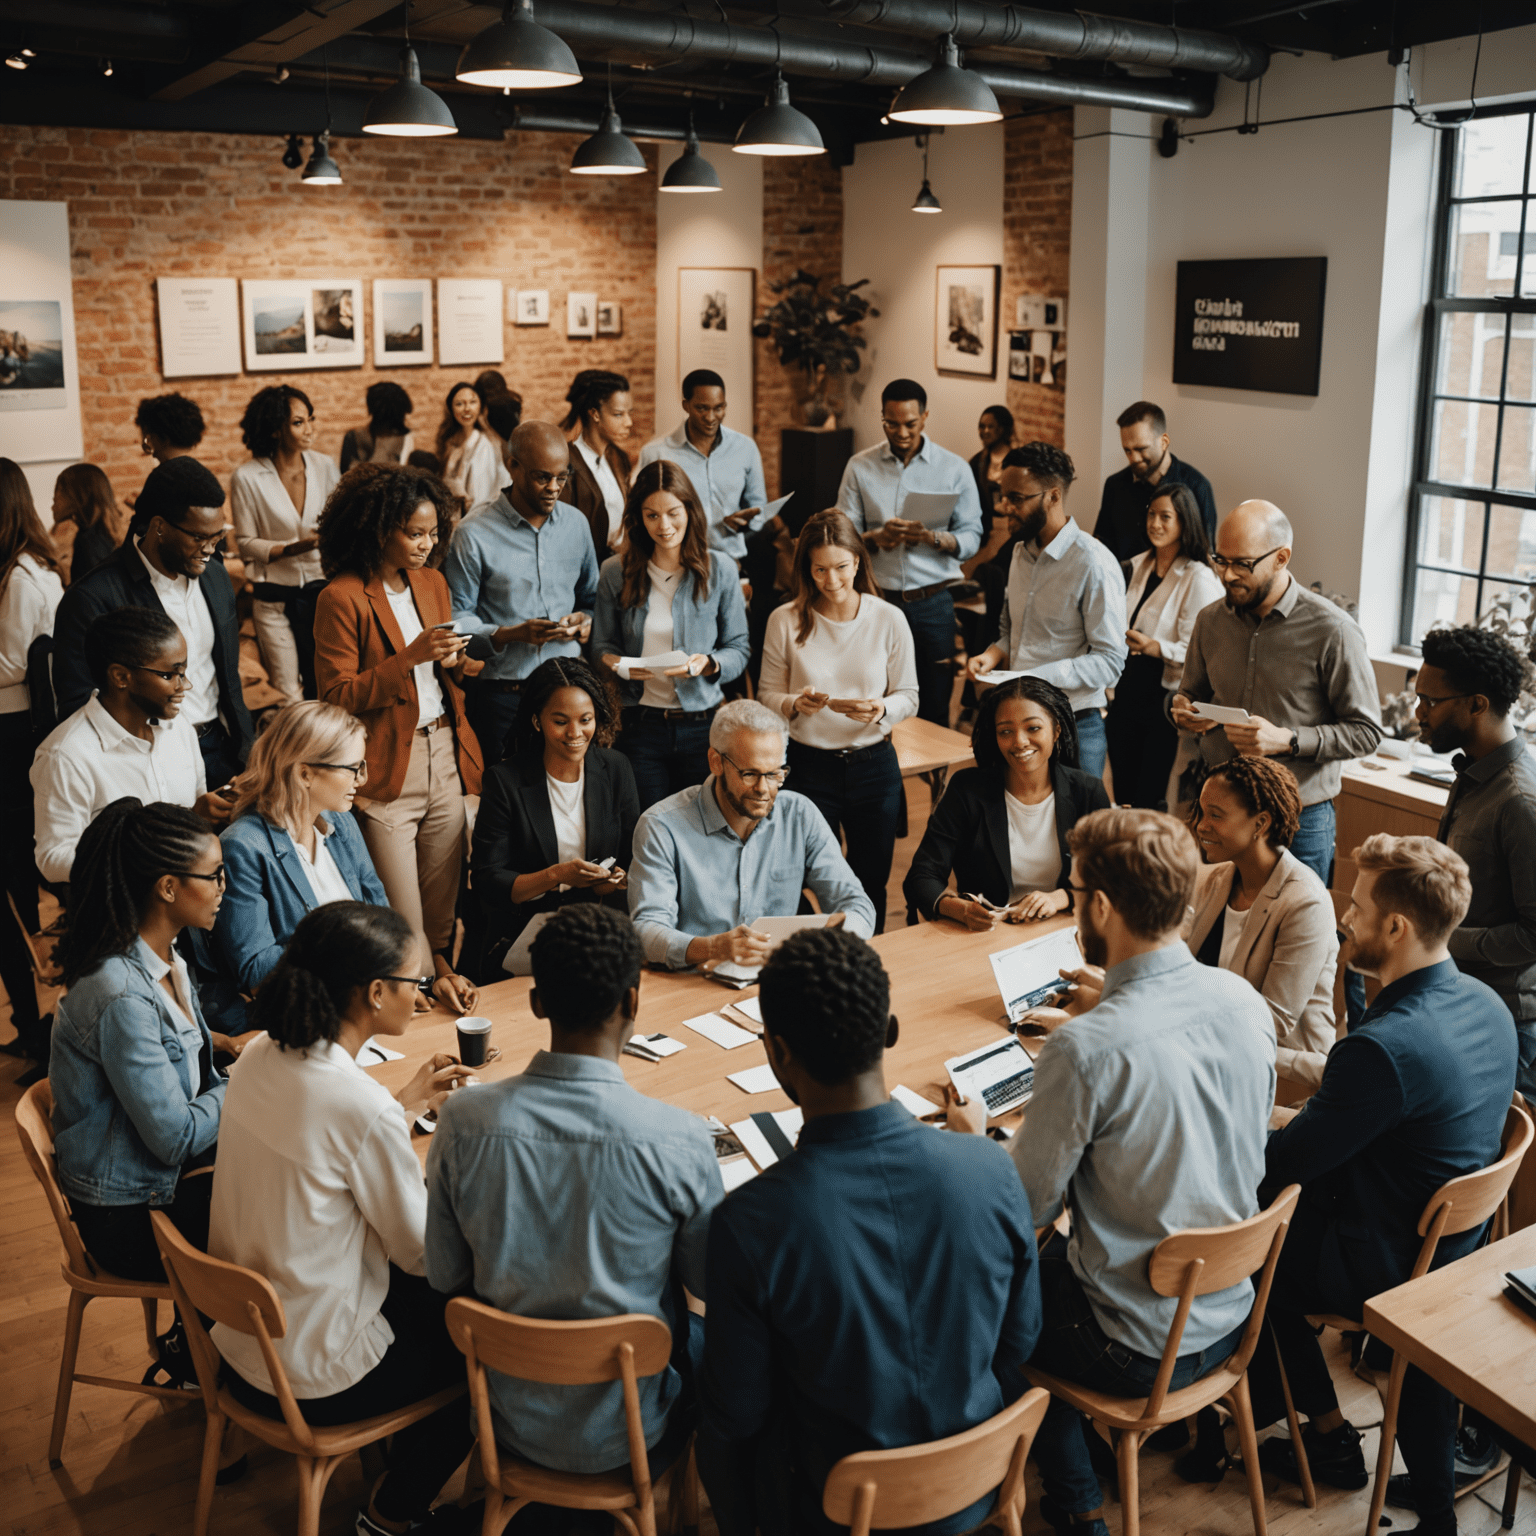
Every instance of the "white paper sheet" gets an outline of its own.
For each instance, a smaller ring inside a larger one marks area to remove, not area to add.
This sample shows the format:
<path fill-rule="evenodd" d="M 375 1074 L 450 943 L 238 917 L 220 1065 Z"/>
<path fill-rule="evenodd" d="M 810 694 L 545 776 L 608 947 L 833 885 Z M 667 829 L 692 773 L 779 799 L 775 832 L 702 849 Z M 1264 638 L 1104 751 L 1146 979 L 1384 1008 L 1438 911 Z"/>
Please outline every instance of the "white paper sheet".
<path fill-rule="evenodd" d="M 710 1013 L 683 1021 L 685 1026 L 726 1050 L 730 1050 L 755 1042 L 756 1037 L 748 1032 L 739 1028 L 715 1013 Z"/>
<path fill-rule="evenodd" d="M 756 1094 L 772 1091 L 780 1086 L 771 1065 L 763 1064 L 750 1069 L 728 1074 L 728 1080 L 747 1094 Z"/>
<path fill-rule="evenodd" d="M 1249 721 L 1250 715 L 1247 710 L 1236 707 L 1221 706 L 1208 702 L 1192 703 L 1192 711 L 1202 718 L 1216 721 L 1222 724 L 1243 724 Z"/>
<path fill-rule="evenodd" d="M 502 963 L 504 973 L 515 976 L 531 976 L 531 946 L 536 936 L 553 912 L 547 910 L 534 914 L 509 947 Z"/>
<path fill-rule="evenodd" d="M 756 1176 L 758 1171 L 748 1157 L 741 1157 L 719 1165 L 722 1182 L 727 1193 L 738 1188 Z"/>
<path fill-rule="evenodd" d="M 677 650 L 644 657 L 620 657 L 614 665 L 614 671 L 621 679 L 629 680 L 632 667 L 658 672 L 666 668 L 687 665 L 690 659 L 689 653 Z"/>
<path fill-rule="evenodd" d="M 404 1053 L 387 1047 L 381 1043 L 377 1037 L 370 1037 L 360 1049 L 356 1058 L 359 1065 L 365 1067 L 393 1060 L 403 1059 Z"/>
<path fill-rule="evenodd" d="M 1030 673 L 1020 670 L 996 669 L 974 680 L 980 685 L 997 685 L 1030 675 Z"/>
<path fill-rule="evenodd" d="M 766 1169 L 778 1161 L 778 1157 L 754 1122 L 750 1118 L 731 1124 L 730 1128 L 759 1169 Z M 803 1123 L 803 1114 L 799 1106 L 774 1113 L 773 1118 L 792 1145 L 796 1142 Z"/>
<path fill-rule="evenodd" d="M 687 1049 L 686 1043 L 674 1039 L 664 1034 L 658 1033 L 647 1035 L 636 1034 L 633 1038 L 635 1042 L 645 1047 L 655 1054 L 664 1058 Z"/>
<path fill-rule="evenodd" d="M 824 928 L 831 922 L 831 914 L 808 914 L 771 917 L 766 916 L 753 919 L 748 925 L 754 932 L 764 935 L 774 940 L 775 947 L 793 934 L 802 930 Z"/>
<path fill-rule="evenodd" d="M 763 1024 L 763 1020 L 760 997 L 755 997 L 730 1004 L 736 1009 L 759 1025 Z"/>
<path fill-rule="evenodd" d="M 891 1098 L 915 1117 L 919 1118 L 939 1112 L 943 1106 L 939 1105 L 901 1084 L 897 1084 L 890 1091 Z"/>

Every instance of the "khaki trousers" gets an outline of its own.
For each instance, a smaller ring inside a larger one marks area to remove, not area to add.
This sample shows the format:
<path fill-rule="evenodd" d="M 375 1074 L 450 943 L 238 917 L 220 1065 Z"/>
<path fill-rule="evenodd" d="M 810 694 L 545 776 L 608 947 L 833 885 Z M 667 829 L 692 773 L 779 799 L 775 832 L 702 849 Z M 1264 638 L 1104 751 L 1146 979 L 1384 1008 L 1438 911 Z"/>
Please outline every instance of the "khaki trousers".
<path fill-rule="evenodd" d="M 303 698 L 298 652 L 284 605 L 256 600 L 253 604 L 253 625 L 270 685 L 283 696 L 284 704 L 298 702 Z"/>
<path fill-rule="evenodd" d="M 359 795 L 354 806 L 370 854 L 391 906 L 411 923 L 422 946 L 422 974 L 433 972 L 432 953 L 451 953 L 466 828 L 465 808 L 451 728 L 442 727 L 425 736 L 418 733 L 411 737 L 411 755 L 401 794 L 391 802 L 368 801 Z"/>

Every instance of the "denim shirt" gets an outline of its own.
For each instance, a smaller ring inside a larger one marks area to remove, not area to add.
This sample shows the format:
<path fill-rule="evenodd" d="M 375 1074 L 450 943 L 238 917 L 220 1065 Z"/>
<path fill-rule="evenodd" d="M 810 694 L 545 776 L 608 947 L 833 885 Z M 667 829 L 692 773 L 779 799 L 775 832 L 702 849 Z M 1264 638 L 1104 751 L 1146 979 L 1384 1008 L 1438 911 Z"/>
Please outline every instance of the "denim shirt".
<path fill-rule="evenodd" d="M 70 1198 L 99 1206 L 171 1205 L 184 1162 L 216 1144 L 226 1083 L 221 1074 L 200 1094 L 200 1060 L 187 1052 L 176 1008 L 159 981 L 170 970 L 140 938 L 128 954 L 110 956 L 70 988 L 57 1006 L 49 1074 L 54 1098 L 53 1127 L 61 1187 Z M 193 988 L 188 990 L 203 1049 L 211 1052 L 211 1039 Z"/>
<path fill-rule="evenodd" d="M 720 669 L 715 677 L 674 678 L 679 708 L 696 712 L 718 706 L 723 696 L 721 685 L 740 676 L 746 667 L 749 651 L 749 635 L 739 575 L 733 560 L 712 551 L 709 590 L 702 603 L 694 600 L 695 575 L 686 570 L 672 599 L 673 647 L 690 655 L 710 654 Z M 644 602 L 627 608 L 619 606 L 623 583 L 622 559 L 616 555 L 604 561 L 599 574 L 589 656 L 600 667 L 602 655 L 639 656 L 643 645 L 647 606 Z M 616 686 L 626 706 L 641 702 L 643 683 L 616 679 Z"/>

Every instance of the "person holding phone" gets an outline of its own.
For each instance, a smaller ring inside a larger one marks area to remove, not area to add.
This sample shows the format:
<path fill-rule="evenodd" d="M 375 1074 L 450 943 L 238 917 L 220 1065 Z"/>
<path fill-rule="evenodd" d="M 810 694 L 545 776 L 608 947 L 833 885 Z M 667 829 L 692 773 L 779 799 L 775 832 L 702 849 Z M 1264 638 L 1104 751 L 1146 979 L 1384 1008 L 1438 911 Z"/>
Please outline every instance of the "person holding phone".
<path fill-rule="evenodd" d="M 834 833 L 844 834 L 848 860 L 875 909 L 875 933 L 883 932 L 886 896 L 902 803 L 902 776 L 890 735 L 893 725 L 918 711 L 918 686 L 912 634 L 896 606 L 882 601 L 871 577 L 865 543 L 845 515 L 833 510 L 813 516 L 802 531 L 794 555 L 795 596 L 769 616 L 759 698 L 789 721 L 788 761 L 799 791 L 816 804 Z"/>

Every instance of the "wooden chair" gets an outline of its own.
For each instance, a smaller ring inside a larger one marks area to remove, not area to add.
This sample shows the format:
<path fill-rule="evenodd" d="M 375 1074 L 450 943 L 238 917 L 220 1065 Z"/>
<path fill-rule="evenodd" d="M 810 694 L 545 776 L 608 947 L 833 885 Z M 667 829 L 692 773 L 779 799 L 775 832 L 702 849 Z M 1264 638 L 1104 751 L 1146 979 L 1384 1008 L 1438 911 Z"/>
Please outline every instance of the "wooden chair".
<path fill-rule="evenodd" d="M 671 1331 L 663 1321 L 642 1313 L 593 1320 L 555 1321 L 514 1316 L 468 1298 L 455 1297 L 447 1303 L 447 1327 L 464 1355 L 486 1487 L 483 1536 L 499 1536 L 516 1512 L 535 1501 L 567 1509 L 607 1510 L 630 1536 L 657 1536 L 655 1501 L 638 1395 L 638 1380 L 664 1370 L 672 1353 Z M 486 1375 L 487 1367 L 524 1381 L 563 1386 L 621 1382 L 630 1454 L 630 1469 L 591 1474 L 570 1473 L 537 1466 L 497 1446 Z M 673 1468 L 668 1529 L 676 1527 L 680 1502 L 685 1525 L 698 1526 L 697 1495 L 690 1449 Z"/>
<path fill-rule="evenodd" d="M 1116 1449 L 1125 1536 L 1139 1536 L 1138 1458 L 1141 1444 L 1152 1433 L 1219 1401 L 1226 1401 L 1237 1421 L 1256 1536 L 1266 1536 L 1265 1499 L 1258 1462 L 1256 1437 L 1246 1372 L 1256 1347 L 1274 1273 L 1301 1186 L 1290 1185 L 1260 1214 L 1234 1225 L 1174 1233 L 1159 1242 L 1148 1262 L 1148 1280 L 1156 1294 L 1179 1299 L 1152 1390 L 1145 1399 L 1124 1399 L 1062 1379 L 1026 1364 L 1027 1378 L 1106 1428 Z M 1168 1390 L 1193 1298 L 1224 1290 L 1258 1274 L 1250 1316 L 1237 1351 L 1217 1370 L 1185 1388 Z"/>
<path fill-rule="evenodd" d="M 822 1507 L 828 1519 L 850 1527 L 850 1536 L 868 1536 L 872 1528 L 900 1529 L 944 1519 L 975 1502 L 995 1487 L 999 1491 L 991 1520 L 1010 1536 L 1021 1536 L 1020 1516 L 1025 1502 L 1023 1467 L 1049 1403 L 1049 1394 L 1037 1387 L 985 1422 L 962 1433 L 916 1446 L 851 1454 L 838 1461 L 827 1476 Z"/>
<path fill-rule="evenodd" d="M 298 1536 L 317 1536 L 323 1495 L 334 1470 L 347 1455 L 416 1423 L 463 1394 L 463 1386 L 453 1386 L 400 1409 L 340 1426 L 314 1427 L 303 1420 L 272 1340 L 285 1336 L 286 1321 L 282 1303 L 270 1283 L 255 1272 L 197 1251 L 161 1211 L 150 1216 L 173 1296 L 179 1306 L 200 1383 L 207 1419 L 193 1529 L 194 1536 L 206 1536 L 225 1425 L 232 1420 L 256 1438 L 297 1458 L 299 1487 Z M 283 1418 L 270 1419 L 245 1407 L 218 1384 L 221 1360 L 199 1314 L 257 1339 Z"/>
<path fill-rule="evenodd" d="M 1496 1237 L 1499 1226 L 1507 1224 L 1507 1208 L 1500 1217 L 1511 1184 L 1536 1131 L 1518 1095 L 1507 1113 L 1500 1158 L 1483 1169 L 1451 1180 L 1440 1187 L 1426 1205 L 1416 1228 L 1423 1241 L 1409 1280 L 1419 1278 L 1431 1268 L 1441 1237 L 1471 1230 L 1494 1218 Z M 1366 1529 L 1367 1536 L 1376 1536 L 1385 1501 L 1395 1448 L 1395 1431 L 1407 1361 L 1394 1351 L 1386 1390 L 1376 1477 Z M 1310 1470 L 1282 1362 L 1280 1374 L 1297 1466 L 1305 1488 L 1311 1488 Z M 1344 1332 L 1364 1332 L 1364 1323 L 1328 1313 L 1309 1317 L 1314 1326 L 1332 1327 Z M 1518 1466 L 1514 1470 L 1514 1494 L 1518 1495 Z M 1481 1483 L 1460 1489 L 1463 1494 Z"/>
<path fill-rule="evenodd" d="M 51 1122 L 53 1104 L 50 1083 L 45 1079 L 30 1087 L 16 1106 L 15 1116 L 19 1138 L 26 1160 L 44 1190 L 65 1250 L 61 1273 L 70 1293 L 48 1456 L 50 1467 L 59 1468 L 74 1383 L 80 1383 L 181 1401 L 196 1400 L 196 1391 L 146 1385 L 141 1382 L 79 1374 L 75 1371 L 86 1305 L 97 1297 L 136 1299 L 142 1304 L 149 1356 L 157 1357 L 156 1323 L 158 1302 L 173 1300 L 167 1283 L 131 1280 L 112 1275 L 94 1263 L 84 1248 L 58 1180 Z"/>

